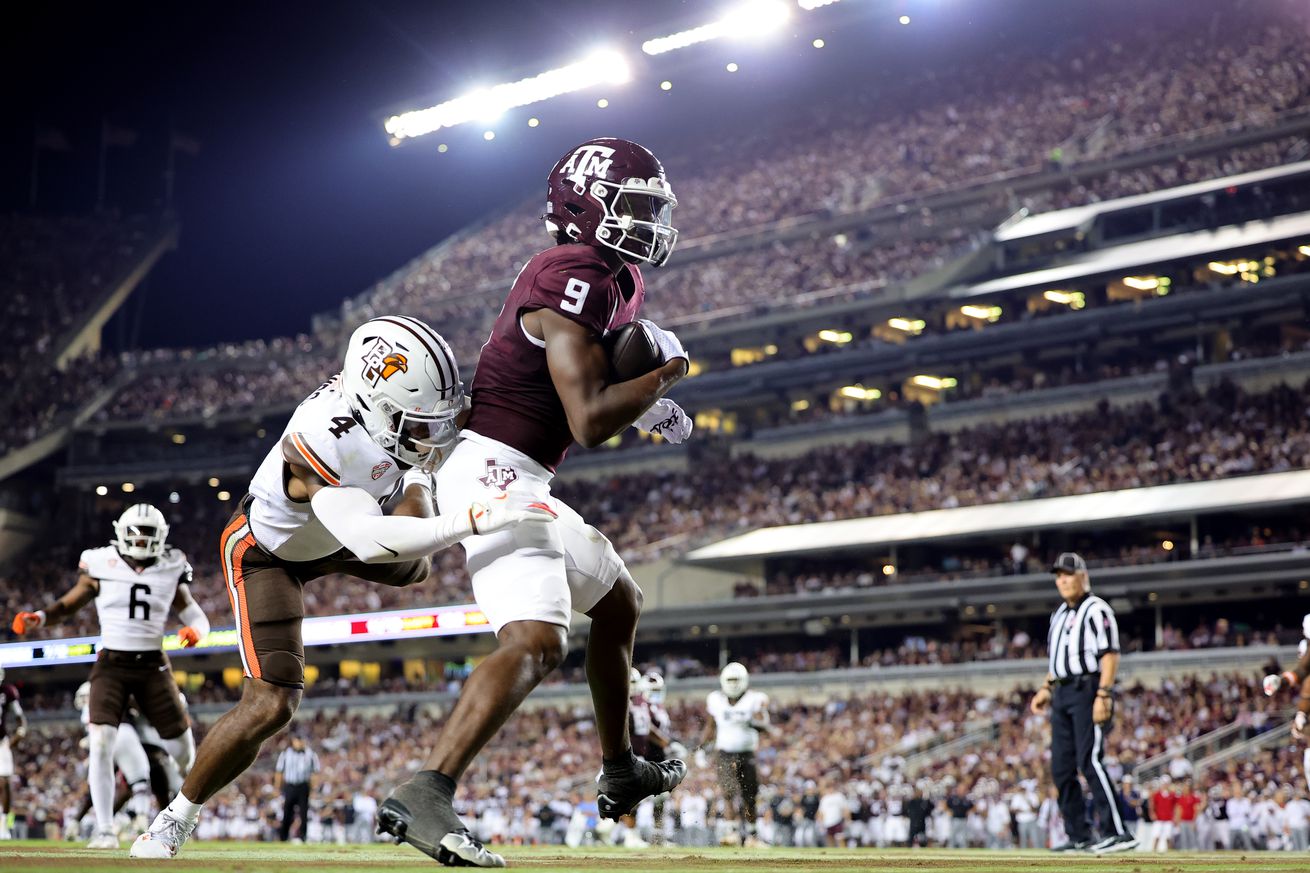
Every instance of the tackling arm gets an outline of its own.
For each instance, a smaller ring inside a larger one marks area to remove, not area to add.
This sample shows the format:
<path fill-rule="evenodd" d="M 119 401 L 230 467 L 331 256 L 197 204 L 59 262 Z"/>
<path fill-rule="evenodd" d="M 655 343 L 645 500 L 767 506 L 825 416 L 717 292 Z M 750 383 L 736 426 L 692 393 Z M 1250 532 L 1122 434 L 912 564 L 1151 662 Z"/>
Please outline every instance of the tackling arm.
<path fill-rule="evenodd" d="M 524 314 L 524 326 L 539 334 L 546 345 L 547 362 L 553 382 L 564 407 L 570 430 L 577 441 L 587 448 L 593 448 L 631 425 L 687 373 L 687 360 L 676 358 L 647 374 L 625 382 L 607 384 L 609 362 L 599 338 L 588 328 L 552 310 L 540 309 Z"/>
<path fill-rule="evenodd" d="M 470 536 L 488 534 L 519 523 L 545 523 L 557 516 L 547 505 L 517 493 L 503 495 L 487 504 L 477 503 L 451 514 L 433 516 L 430 491 L 417 481 L 407 485 L 401 502 L 390 516 L 384 515 L 381 508 L 368 492 L 352 486 L 331 486 L 312 470 L 292 460 L 294 448 L 283 441 L 283 456 L 291 475 L 287 490 L 293 499 L 309 499 L 316 517 L 339 542 L 364 563 L 395 563 L 424 558 L 450 547 Z"/>
<path fill-rule="evenodd" d="M 56 625 L 75 614 L 97 596 L 99 584 L 97 580 L 85 573 L 81 573 L 74 587 L 57 600 L 44 609 L 33 612 L 20 612 L 13 621 L 12 630 L 21 636 L 30 630 L 46 626 Z"/>

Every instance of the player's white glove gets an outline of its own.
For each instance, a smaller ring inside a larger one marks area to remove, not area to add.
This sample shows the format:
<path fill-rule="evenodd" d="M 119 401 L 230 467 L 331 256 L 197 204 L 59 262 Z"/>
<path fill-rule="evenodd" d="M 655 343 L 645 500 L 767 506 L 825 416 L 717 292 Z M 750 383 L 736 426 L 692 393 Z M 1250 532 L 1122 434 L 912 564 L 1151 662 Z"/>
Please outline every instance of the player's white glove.
<path fill-rule="evenodd" d="M 673 444 L 681 444 L 689 437 L 693 429 L 693 423 L 677 403 L 666 398 L 660 398 L 634 422 L 634 426 L 643 432 L 659 435 Z"/>
<path fill-rule="evenodd" d="M 466 518 L 471 535 L 488 535 L 522 523 L 549 523 L 558 517 L 557 512 L 549 505 L 533 495 L 520 492 L 507 492 L 488 501 L 473 503 L 462 518 Z"/>
<path fill-rule="evenodd" d="M 671 741 L 665 750 L 667 757 L 676 759 L 685 760 L 688 752 L 687 748 L 681 742 L 675 741 Z"/>
<path fill-rule="evenodd" d="M 1273 697 L 1282 685 L 1282 677 L 1277 674 L 1268 674 L 1263 679 L 1263 691 L 1266 697 Z"/>
<path fill-rule="evenodd" d="M 682 358 L 690 363 L 689 357 L 678 338 L 670 331 L 661 328 L 653 322 L 647 319 L 639 319 L 640 323 L 645 326 L 660 352 L 664 363 L 677 358 Z"/>
<path fill-rule="evenodd" d="M 1293 720 L 1292 727 L 1292 733 L 1295 738 L 1299 740 L 1305 739 L 1308 716 L 1306 712 L 1298 710 Z"/>
<path fill-rule="evenodd" d="M 401 479 L 401 490 L 402 492 L 411 485 L 417 485 L 431 493 L 433 489 L 432 473 L 418 468 L 410 468 L 403 475 Z"/>
<path fill-rule="evenodd" d="M 707 753 L 703 748 L 699 748 L 694 753 L 694 763 L 698 769 L 706 769 L 709 765 L 709 759 Z"/>

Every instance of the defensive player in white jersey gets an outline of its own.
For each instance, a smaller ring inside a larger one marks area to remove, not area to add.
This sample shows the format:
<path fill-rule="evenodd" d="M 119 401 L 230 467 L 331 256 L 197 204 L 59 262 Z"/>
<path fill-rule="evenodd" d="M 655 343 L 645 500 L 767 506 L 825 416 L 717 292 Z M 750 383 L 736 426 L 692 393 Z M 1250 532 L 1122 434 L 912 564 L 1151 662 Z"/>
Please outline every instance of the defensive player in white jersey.
<path fill-rule="evenodd" d="M 1297 710 L 1294 716 L 1291 731 L 1295 739 L 1305 741 L 1310 733 L 1310 614 L 1303 616 L 1303 637 L 1299 644 L 1297 664 L 1280 674 L 1271 674 L 1264 677 L 1263 687 L 1265 695 L 1272 697 L 1285 685 L 1298 693 Z M 1303 773 L 1310 784 L 1310 746 L 1303 752 Z"/>
<path fill-rule="evenodd" d="M 219 542 L 222 566 L 239 632 L 239 648 L 246 678 L 240 702 L 210 728 L 180 792 L 132 846 L 132 857 L 172 858 L 194 829 L 202 805 L 251 766 L 265 741 L 287 725 L 299 705 L 304 687 L 303 585 L 335 572 L 387 585 L 406 586 L 428 578 L 432 554 L 476 534 L 488 534 L 522 523 L 548 524 L 556 515 L 546 503 L 509 494 L 498 500 L 447 507 L 447 514 L 433 515 L 431 474 L 454 441 L 465 398 L 455 359 L 444 340 L 427 324 L 407 317 L 385 316 L 366 322 L 350 337 L 342 370 L 300 404 L 292 416 L 279 443 L 264 460 Z"/>
<path fill-rule="evenodd" d="M 113 827 L 114 749 L 119 725 L 132 702 L 157 730 L 170 753 L 184 769 L 190 765 L 195 747 L 189 723 L 169 662 L 161 647 L 169 612 L 175 610 L 184 624 L 178 635 L 184 646 L 195 646 L 209 631 L 209 621 L 189 591 L 193 571 L 184 553 L 167 545 L 169 527 L 160 511 L 149 504 L 134 504 L 114 523 L 115 539 L 111 545 L 83 551 L 79 564 L 80 577 L 72 589 L 41 611 L 19 613 L 12 624 L 15 634 L 61 623 L 94 599 L 101 631 L 100 650 L 90 676 L 88 780 L 97 827 L 89 848 L 118 848 L 118 839 Z"/>
<path fill-rule="evenodd" d="M 20 696 L 17 687 L 4 682 L 4 668 L 0 665 L 0 840 L 10 839 L 9 820 L 11 805 L 11 781 L 15 771 L 10 739 L 11 732 L 15 740 L 20 740 L 26 735 L 27 725 L 26 718 L 20 703 Z"/>
<path fill-rule="evenodd" d="M 728 810 L 735 810 L 739 801 L 743 826 L 741 830 L 744 845 L 754 846 L 759 844 L 756 834 L 756 806 L 759 788 L 755 756 L 759 746 L 760 734 L 770 730 L 767 694 L 749 690 L 749 676 L 746 667 L 738 662 L 731 662 L 720 673 L 720 690 L 711 692 L 707 698 L 707 708 L 712 722 L 707 722 L 699 743 L 703 750 L 713 731 L 720 785 Z M 698 752 L 698 762 L 703 756 L 703 752 Z"/>

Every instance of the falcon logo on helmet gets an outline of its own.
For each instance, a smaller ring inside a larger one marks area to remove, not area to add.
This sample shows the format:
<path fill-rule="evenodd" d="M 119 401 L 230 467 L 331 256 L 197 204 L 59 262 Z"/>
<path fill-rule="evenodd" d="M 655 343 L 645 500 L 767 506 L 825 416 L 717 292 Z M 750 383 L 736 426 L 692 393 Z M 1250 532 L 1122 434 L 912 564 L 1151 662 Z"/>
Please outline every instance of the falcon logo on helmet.
<path fill-rule="evenodd" d="M 558 243 L 577 243 L 614 249 L 627 263 L 662 266 L 672 253 L 678 234 L 671 221 L 671 213 L 677 203 L 660 162 L 647 148 L 623 139 L 604 137 L 593 139 L 574 148 L 554 166 L 548 178 L 547 207 L 542 219 Z"/>
<path fill-rule="evenodd" d="M 348 344 L 342 377 L 342 394 L 366 432 L 378 446 L 404 464 L 430 471 L 438 464 L 457 436 L 456 418 L 463 409 L 464 395 L 455 357 L 442 337 L 424 322 L 403 316 L 383 316 L 367 322 L 354 331 Z"/>

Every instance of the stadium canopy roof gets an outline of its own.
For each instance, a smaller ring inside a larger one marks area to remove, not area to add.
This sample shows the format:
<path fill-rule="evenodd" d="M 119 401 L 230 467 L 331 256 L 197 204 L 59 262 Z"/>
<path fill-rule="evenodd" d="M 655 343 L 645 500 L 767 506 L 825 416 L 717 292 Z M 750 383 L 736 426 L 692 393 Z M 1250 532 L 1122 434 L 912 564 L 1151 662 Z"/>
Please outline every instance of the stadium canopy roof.
<path fill-rule="evenodd" d="M 1133 520 L 1175 518 L 1222 510 L 1244 510 L 1310 502 L 1310 470 L 1223 479 L 1218 481 L 1186 483 L 875 517 L 764 528 L 696 549 L 687 556 L 687 562 L 710 565 L 734 563 L 738 561 L 927 542 L 1046 529 L 1069 528 Z"/>
<path fill-rule="evenodd" d="M 1138 207 L 1175 201 L 1236 187 L 1255 184 L 1276 179 L 1290 178 L 1310 171 L 1310 160 L 1199 182 L 1172 188 L 1075 207 L 1032 215 L 999 230 L 994 235 L 995 241 L 1001 243 L 1036 237 L 1051 233 L 1076 230 L 1101 215 Z"/>
<path fill-rule="evenodd" d="M 1310 213 L 1301 213 L 1263 221 L 1257 221 L 1132 243 L 1087 253 L 1057 266 L 1003 277 L 968 286 L 957 287 L 949 292 L 950 297 L 960 299 L 1030 288 L 1052 288 L 1102 275 L 1131 274 L 1147 267 L 1176 261 L 1239 251 L 1243 248 L 1310 236 Z"/>

